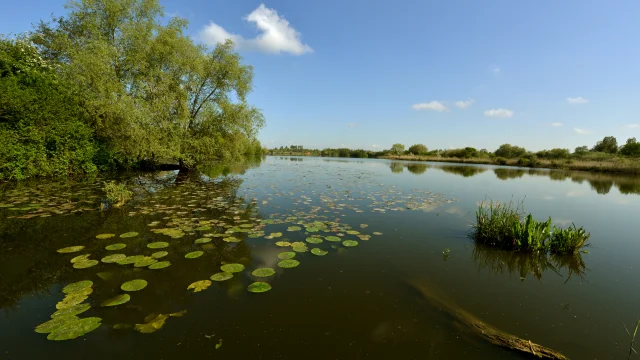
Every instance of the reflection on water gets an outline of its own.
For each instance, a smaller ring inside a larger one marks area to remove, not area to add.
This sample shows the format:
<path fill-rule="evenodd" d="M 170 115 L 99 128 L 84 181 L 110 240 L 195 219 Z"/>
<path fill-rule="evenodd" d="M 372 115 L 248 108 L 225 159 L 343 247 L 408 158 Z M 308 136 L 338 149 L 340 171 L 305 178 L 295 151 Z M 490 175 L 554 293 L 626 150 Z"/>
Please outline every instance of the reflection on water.
<path fill-rule="evenodd" d="M 545 273 L 549 274 L 549 270 L 560 276 L 566 276 L 566 283 L 574 276 L 578 276 L 582 280 L 586 274 L 587 269 L 580 253 L 573 255 L 560 256 L 558 255 L 549 255 L 545 253 L 532 254 L 503 250 L 499 250 L 481 245 L 474 244 L 472 258 L 477 267 L 478 271 L 487 269 L 496 275 L 518 275 L 523 282 L 529 274 L 540 281 Z"/>

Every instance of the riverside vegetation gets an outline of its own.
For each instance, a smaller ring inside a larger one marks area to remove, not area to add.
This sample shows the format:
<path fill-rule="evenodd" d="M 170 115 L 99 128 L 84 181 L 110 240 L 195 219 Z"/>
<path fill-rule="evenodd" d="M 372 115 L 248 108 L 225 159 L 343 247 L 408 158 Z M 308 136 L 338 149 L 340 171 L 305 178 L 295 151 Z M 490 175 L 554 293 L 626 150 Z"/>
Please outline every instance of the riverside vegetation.
<path fill-rule="evenodd" d="M 68 3 L 68 14 L 48 22 L 40 21 L 30 32 L 12 37 L 0 35 L 0 138 L 4 139 L 0 151 L 0 180 L 18 180 L 35 177 L 93 174 L 99 171 L 131 168 L 173 162 L 186 169 L 211 161 L 237 158 L 244 154 L 261 154 L 263 149 L 255 136 L 264 123 L 262 112 L 247 102 L 247 96 L 252 90 L 253 69 L 235 52 L 233 43 L 229 41 L 210 50 L 197 44 L 186 35 L 187 21 L 176 16 L 164 22 L 165 13 L 157 0 L 106 0 L 102 1 L 73 1 Z"/>

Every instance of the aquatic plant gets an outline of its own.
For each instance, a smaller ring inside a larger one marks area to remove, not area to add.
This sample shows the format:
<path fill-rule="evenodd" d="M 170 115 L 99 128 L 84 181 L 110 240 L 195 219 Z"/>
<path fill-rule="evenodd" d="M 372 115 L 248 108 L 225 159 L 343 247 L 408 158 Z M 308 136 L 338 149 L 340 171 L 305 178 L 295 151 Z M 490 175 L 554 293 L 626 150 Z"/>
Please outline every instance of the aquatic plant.
<path fill-rule="evenodd" d="M 119 184 L 114 181 L 104 182 L 103 190 L 105 191 L 107 198 L 115 207 L 119 207 L 123 205 L 132 198 L 133 194 L 130 190 L 128 190 L 125 184 L 119 183 Z"/>
<path fill-rule="evenodd" d="M 551 225 L 552 221 L 550 217 L 544 222 L 534 219 L 531 213 L 524 217 L 523 200 L 515 206 L 513 202 L 506 203 L 490 201 L 488 203 L 483 201 L 476 211 L 476 222 L 472 236 L 476 243 L 484 245 L 526 252 L 550 252 L 554 254 L 574 254 L 587 244 L 590 234 L 585 231 L 583 227 L 579 228 L 575 226 L 564 229 Z"/>
<path fill-rule="evenodd" d="M 633 353 L 638 354 L 636 350 L 634 348 L 635 338 L 637 334 L 640 327 L 640 320 L 638 320 L 637 319 L 635 328 L 633 333 L 632 335 L 624 324 L 623 322 L 623 327 L 624 325 L 626 331 L 630 338 L 630 346 L 628 355 L 628 359 L 630 359 L 632 354 Z"/>

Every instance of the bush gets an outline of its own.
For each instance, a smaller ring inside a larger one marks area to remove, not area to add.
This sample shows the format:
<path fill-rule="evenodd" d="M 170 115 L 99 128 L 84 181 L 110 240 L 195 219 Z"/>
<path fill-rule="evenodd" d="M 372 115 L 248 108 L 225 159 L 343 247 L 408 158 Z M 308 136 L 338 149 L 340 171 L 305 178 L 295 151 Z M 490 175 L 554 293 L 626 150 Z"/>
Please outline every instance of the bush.
<path fill-rule="evenodd" d="M 418 155 L 424 155 L 428 153 L 428 150 L 426 146 L 422 144 L 417 144 L 410 146 L 408 150 L 411 154 Z"/>
<path fill-rule="evenodd" d="M 516 158 L 524 156 L 527 152 L 524 148 L 516 146 L 513 146 L 509 144 L 503 144 L 495 151 L 495 155 L 500 157 L 509 158 Z"/>
<path fill-rule="evenodd" d="M 126 185 L 121 183 L 119 184 L 114 181 L 109 182 L 105 182 L 103 190 L 105 191 L 107 198 L 115 207 L 119 207 L 123 205 L 132 197 L 133 193 L 127 189 Z"/>
<path fill-rule="evenodd" d="M 494 161 L 499 165 L 507 165 L 508 162 L 507 159 L 506 159 L 502 157 L 496 157 Z"/>

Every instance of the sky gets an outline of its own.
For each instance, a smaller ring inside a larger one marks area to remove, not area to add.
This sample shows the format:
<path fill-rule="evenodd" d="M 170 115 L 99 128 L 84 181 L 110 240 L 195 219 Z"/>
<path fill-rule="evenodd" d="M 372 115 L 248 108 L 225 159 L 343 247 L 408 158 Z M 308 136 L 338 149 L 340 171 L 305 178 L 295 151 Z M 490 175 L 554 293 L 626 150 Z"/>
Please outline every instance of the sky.
<path fill-rule="evenodd" d="M 228 38 L 233 39 L 246 63 L 254 66 L 254 90 L 248 100 L 263 111 L 267 123 L 258 136 L 265 147 L 302 145 L 306 148 L 344 147 L 377 150 L 390 148 L 393 143 L 424 144 L 430 149 L 445 149 L 469 146 L 492 151 L 505 142 L 533 150 L 559 147 L 572 149 L 584 145 L 592 146 L 605 136 L 616 136 L 620 145 L 629 137 L 640 137 L 640 0 L 549 0 L 527 1 L 499 0 L 347 0 L 302 1 L 298 0 L 251 1 L 247 0 L 160 0 L 168 16 L 178 16 L 189 20 L 188 35 L 196 42 L 212 46 Z M 0 15 L 0 33 L 17 33 L 29 30 L 32 23 L 65 13 L 64 0 L 22 0 L 5 6 Z"/>

